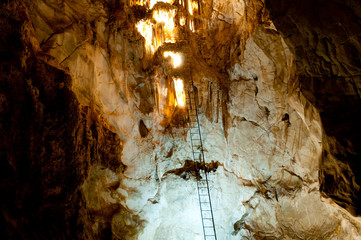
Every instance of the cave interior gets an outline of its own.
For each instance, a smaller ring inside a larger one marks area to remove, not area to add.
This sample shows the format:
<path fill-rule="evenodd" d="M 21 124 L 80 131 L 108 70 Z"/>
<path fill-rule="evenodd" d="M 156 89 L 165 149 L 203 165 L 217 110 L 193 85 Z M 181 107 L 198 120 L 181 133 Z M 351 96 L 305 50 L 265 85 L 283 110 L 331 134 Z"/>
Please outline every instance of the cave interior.
<path fill-rule="evenodd" d="M 361 4 L 359 0 L 115 0 L 5 0 L 0 3 L 0 194 L 0 238 L 12 240 L 42 239 L 139 240 L 172 240 L 321 239 L 361 239 Z"/>

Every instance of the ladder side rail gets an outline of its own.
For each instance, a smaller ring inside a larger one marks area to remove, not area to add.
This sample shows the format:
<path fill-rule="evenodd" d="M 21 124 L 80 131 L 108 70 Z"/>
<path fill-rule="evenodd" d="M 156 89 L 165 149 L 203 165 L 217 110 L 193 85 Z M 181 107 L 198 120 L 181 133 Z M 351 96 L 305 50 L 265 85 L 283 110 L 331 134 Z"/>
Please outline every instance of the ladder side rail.
<path fill-rule="evenodd" d="M 208 176 L 206 169 L 206 165 L 204 157 L 203 144 L 202 138 L 200 130 L 199 120 L 198 115 L 197 101 L 196 99 L 198 96 L 197 97 L 195 92 L 194 96 L 195 114 L 198 127 L 198 131 L 200 139 L 200 143 L 201 149 L 200 147 L 201 153 L 202 162 L 204 165 L 204 171 L 203 169 L 205 176 L 207 189 L 211 215 L 213 227 L 214 235 L 215 235 L 215 239 L 217 239 L 216 234 L 215 225 L 214 221 L 213 210 L 211 200 L 209 187 L 208 180 Z M 203 216 L 202 218 L 202 223 L 203 221 Z"/>
<path fill-rule="evenodd" d="M 197 176 L 197 172 L 196 174 L 197 184 L 197 188 L 198 198 L 199 206 L 201 214 L 202 225 L 204 238 L 206 240 L 207 237 L 206 234 L 204 227 L 204 222 L 202 212 L 201 200 L 199 196 L 200 196 L 199 187 L 199 182 Z M 195 157 L 194 155 L 193 144 L 192 137 L 190 133 L 191 144 L 192 152 L 192 154 L 193 160 L 196 165 L 196 171 L 198 170 Z M 190 92 L 188 91 L 189 98 L 189 102 L 190 110 L 189 109 L 188 112 L 188 116 L 190 119 L 190 116 L 189 111 L 191 111 L 192 107 L 191 96 L 190 97 Z M 189 128 L 190 127 L 191 129 L 191 121 L 189 118 L 190 124 Z M 200 175 L 199 177 L 201 177 Z"/>

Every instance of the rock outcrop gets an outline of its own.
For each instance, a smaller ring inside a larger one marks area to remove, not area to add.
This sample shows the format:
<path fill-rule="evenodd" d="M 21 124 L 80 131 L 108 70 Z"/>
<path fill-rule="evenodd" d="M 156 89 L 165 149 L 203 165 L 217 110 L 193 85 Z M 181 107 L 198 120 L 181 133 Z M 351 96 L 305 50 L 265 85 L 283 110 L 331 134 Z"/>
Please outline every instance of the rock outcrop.
<path fill-rule="evenodd" d="M 2 9 L 1 22 L 1 79 L 0 83 L 1 105 L 0 113 L 1 149 L 1 210 L 1 239 L 107 239 L 113 215 L 120 214 L 132 216 L 127 210 L 121 209 L 119 203 L 113 202 L 112 207 L 105 215 L 104 204 L 94 210 L 88 206 L 90 202 L 84 196 L 82 186 L 92 174 L 94 166 L 101 166 L 116 175 L 124 171 L 126 166 L 121 163 L 122 143 L 115 132 L 92 106 L 81 106 L 71 88 L 72 80 L 67 73 L 50 65 L 38 57 L 29 41 L 26 9 L 23 4 L 13 3 Z M 107 192 L 116 190 L 120 184 L 119 180 L 102 181 L 103 191 Z M 89 192 L 96 190 L 93 186 L 85 186 Z M 100 216 L 93 216 L 101 210 Z"/>
<path fill-rule="evenodd" d="M 361 6 L 359 1 L 312 1 L 304 0 L 295 2 L 266 0 L 267 7 L 270 11 L 272 20 L 282 34 L 283 38 L 296 57 L 297 69 L 300 75 L 299 82 L 302 93 L 320 114 L 323 128 L 322 143 L 322 159 L 320 163 L 319 177 L 321 186 L 321 191 L 329 196 L 336 202 L 355 215 L 361 215 L 361 176 L 358 170 L 361 166 L 361 142 L 360 138 L 361 130 L 360 124 L 361 120 L 360 78 L 361 70 L 361 27 L 360 23 L 361 17 Z"/>

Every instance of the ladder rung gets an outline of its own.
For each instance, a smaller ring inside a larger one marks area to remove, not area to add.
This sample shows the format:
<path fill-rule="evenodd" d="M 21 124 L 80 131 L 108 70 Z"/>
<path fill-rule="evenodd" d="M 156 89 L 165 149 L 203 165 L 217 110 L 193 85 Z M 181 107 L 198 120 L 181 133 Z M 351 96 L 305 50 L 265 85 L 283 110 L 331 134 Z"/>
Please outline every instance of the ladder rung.
<path fill-rule="evenodd" d="M 205 207 L 204 208 L 203 210 L 212 210 L 210 208 L 210 204 L 208 203 L 209 204 L 204 204 L 200 203 L 201 207 Z"/>
<path fill-rule="evenodd" d="M 211 203 L 211 199 L 209 193 L 209 187 L 207 177 L 207 173 L 202 171 L 207 171 L 204 169 L 199 169 L 199 175 L 197 178 L 197 186 L 201 213 L 203 230 L 204 232 L 204 240 L 216 240 L 216 235 L 214 223 L 213 213 Z M 198 108 L 197 99 L 194 92 L 190 92 L 188 91 L 186 95 L 187 106 L 188 122 L 189 132 L 191 140 L 191 147 L 193 156 L 193 160 L 201 163 L 205 164 L 204 157 L 202 140 L 198 115 Z"/>
<path fill-rule="evenodd" d="M 211 211 L 205 211 L 207 212 L 202 211 L 202 216 L 203 218 L 210 217 L 208 218 L 213 218 L 213 215 Z"/>

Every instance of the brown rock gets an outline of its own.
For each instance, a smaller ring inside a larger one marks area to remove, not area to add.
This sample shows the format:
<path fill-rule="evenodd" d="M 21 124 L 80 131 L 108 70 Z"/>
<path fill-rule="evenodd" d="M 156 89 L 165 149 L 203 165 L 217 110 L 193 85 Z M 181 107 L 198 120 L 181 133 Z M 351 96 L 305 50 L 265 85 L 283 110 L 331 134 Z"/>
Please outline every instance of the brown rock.
<path fill-rule="evenodd" d="M 330 196 L 333 200 L 356 215 L 361 215 L 361 176 L 360 172 L 361 142 L 360 138 L 361 130 L 360 124 L 361 120 L 360 78 L 361 70 L 361 27 L 359 23 L 361 18 L 361 7 L 360 2 L 355 0 L 347 1 L 303 0 L 294 2 L 273 0 L 269 0 L 265 2 L 270 12 L 272 20 L 290 48 L 296 56 L 297 67 L 300 74 L 300 80 L 301 91 L 311 104 L 318 108 L 323 126 L 323 151 L 319 175 L 321 186 L 321 191 Z"/>

